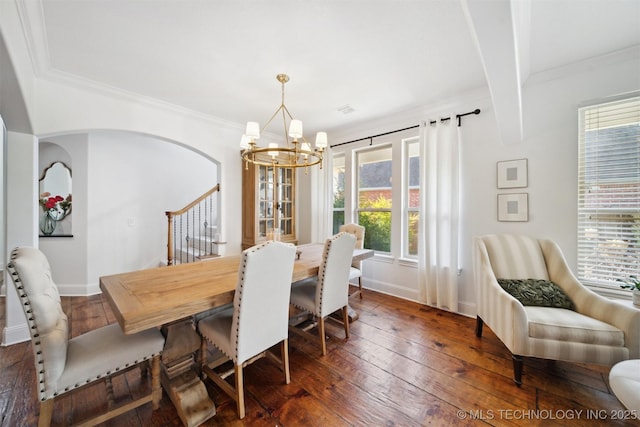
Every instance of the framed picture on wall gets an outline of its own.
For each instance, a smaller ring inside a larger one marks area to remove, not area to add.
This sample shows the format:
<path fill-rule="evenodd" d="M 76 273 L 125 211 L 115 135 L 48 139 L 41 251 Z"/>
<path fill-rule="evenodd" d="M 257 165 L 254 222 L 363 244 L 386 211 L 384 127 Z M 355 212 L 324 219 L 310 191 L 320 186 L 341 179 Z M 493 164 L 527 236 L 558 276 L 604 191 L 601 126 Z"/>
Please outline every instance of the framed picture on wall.
<path fill-rule="evenodd" d="M 497 162 L 497 188 L 501 189 L 506 188 L 518 188 L 527 187 L 528 183 L 528 178 L 527 177 L 528 173 L 527 169 L 528 169 L 527 159 L 516 159 L 518 160 L 503 161 Z"/>
<path fill-rule="evenodd" d="M 511 194 L 498 194 L 498 221 L 519 221 L 524 222 L 528 221 L 528 193 L 515 193 Z"/>

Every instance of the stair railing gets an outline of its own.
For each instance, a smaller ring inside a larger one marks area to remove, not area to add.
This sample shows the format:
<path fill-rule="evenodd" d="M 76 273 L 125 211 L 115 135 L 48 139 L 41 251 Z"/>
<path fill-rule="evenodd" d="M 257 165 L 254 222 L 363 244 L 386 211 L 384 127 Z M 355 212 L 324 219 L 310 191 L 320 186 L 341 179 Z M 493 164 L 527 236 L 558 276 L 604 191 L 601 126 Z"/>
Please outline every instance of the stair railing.
<path fill-rule="evenodd" d="M 218 208 L 220 184 L 218 184 L 180 210 L 170 212 L 166 212 L 168 222 L 167 265 L 175 265 L 177 252 L 179 254 L 178 263 L 185 263 L 217 256 L 216 250 L 219 238 L 217 227 Z"/>

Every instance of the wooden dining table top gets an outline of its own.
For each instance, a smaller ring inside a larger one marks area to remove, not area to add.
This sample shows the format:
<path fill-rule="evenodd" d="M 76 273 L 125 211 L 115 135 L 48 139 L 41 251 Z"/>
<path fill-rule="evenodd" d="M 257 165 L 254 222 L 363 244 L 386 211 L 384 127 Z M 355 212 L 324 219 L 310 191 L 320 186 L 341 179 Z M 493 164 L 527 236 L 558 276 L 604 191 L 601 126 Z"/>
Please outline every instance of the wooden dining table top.
<path fill-rule="evenodd" d="M 115 316 L 125 334 L 131 334 L 176 321 L 219 306 L 232 302 L 237 282 L 241 255 L 235 255 L 186 264 L 160 267 L 100 277 L 100 287 L 109 302 Z M 324 245 L 320 243 L 298 245 L 299 257 L 295 262 L 292 277 L 293 282 L 316 276 L 322 259 Z M 375 251 L 369 249 L 354 249 L 353 262 L 372 257 Z"/>

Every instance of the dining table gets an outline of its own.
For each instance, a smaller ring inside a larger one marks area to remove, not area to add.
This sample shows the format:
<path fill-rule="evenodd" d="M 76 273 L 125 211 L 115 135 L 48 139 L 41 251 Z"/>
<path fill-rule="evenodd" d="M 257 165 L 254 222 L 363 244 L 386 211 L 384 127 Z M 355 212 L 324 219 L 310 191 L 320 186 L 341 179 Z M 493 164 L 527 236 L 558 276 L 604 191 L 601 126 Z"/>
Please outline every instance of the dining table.
<path fill-rule="evenodd" d="M 198 375 L 196 367 L 196 355 L 202 340 L 195 331 L 194 316 L 233 302 L 238 276 L 241 254 L 214 258 L 203 261 L 141 270 L 100 277 L 100 287 L 124 333 L 131 334 L 151 328 L 160 328 L 166 339 L 161 360 L 162 385 L 174 404 L 184 425 L 188 427 L 195 427 L 215 415 L 215 407 Z M 324 245 L 320 243 L 298 245 L 291 283 L 317 276 L 322 259 Z M 368 249 L 354 249 L 352 261 L 360 261 L 373 256 L 375 251 Z"/>

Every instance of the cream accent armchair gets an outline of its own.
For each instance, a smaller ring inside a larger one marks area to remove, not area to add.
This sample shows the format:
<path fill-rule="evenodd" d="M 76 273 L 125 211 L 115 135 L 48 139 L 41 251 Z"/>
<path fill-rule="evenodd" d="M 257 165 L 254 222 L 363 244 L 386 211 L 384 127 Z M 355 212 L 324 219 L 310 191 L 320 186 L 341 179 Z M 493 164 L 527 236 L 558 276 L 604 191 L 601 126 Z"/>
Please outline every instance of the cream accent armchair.
<path fill-rule="evenodd" d="M 106 381 L 109 407 L 106 413 L 95 415 L 81 425 L 96 425 L 152 401 L 153 409 L 158 409 L 162 394 L 160 383 L 160 355 L 166 341 L 158 329 L 152 329 L 126 336 L 117 323 L 92 330 L 70 339 L 67 317 L 63 311 L 57 288 L 51 277 L 50 267 L 46 256 L 36 248 L 24 247 L 12 251 L 8 270 L 13 281 L 28 323 L 31 337 L 40 405 L 39 427 L 50 426 L 55 398 L 99 381 Z M 115 407 L 110 377 L 142 364 L 146 368 L 147 362 L 151 362 L 151 392 Z"/>
<path fill-rule="evenodd" d="M 600 296 L 582 285 L 571 272 L 559 247 L 552 240 L 538 239 L 522 235 L 503 234 L 499 235 L 488 235 L 474 238 L 474 254 L 473 263 L 477 294 L 477 312 L 476 335 L 481 338 L 483 323 L 487 324 L 513 355 L 514 380 L 518 386 L 522 383 L 523 357 L 531 357 L 606 365 L 611 366 L 622 360 L 640 357 L 640 311 Z M 540 279 L 553 281 L 572 301 L 576 310 L 548 307 L 524 306 L 498 284 L 497 279 Z"/>
<path fill-rule="evenodd" d="M 354 223 L 340 225 L 339 232 L 346 232 L 356 236 L 356 241 L 355 248 L 360 249 L 364 248 L 365 227 Z M 359 290 L 354 292 L 349 296 L 359 294 L 361 300 L 363 296 L 362 293 L 363 288 L 362 285 L 362 261 L 354 261 L 351 266 L 349 276 L 349 283 L 355 283 L 356 279 Z"/>

